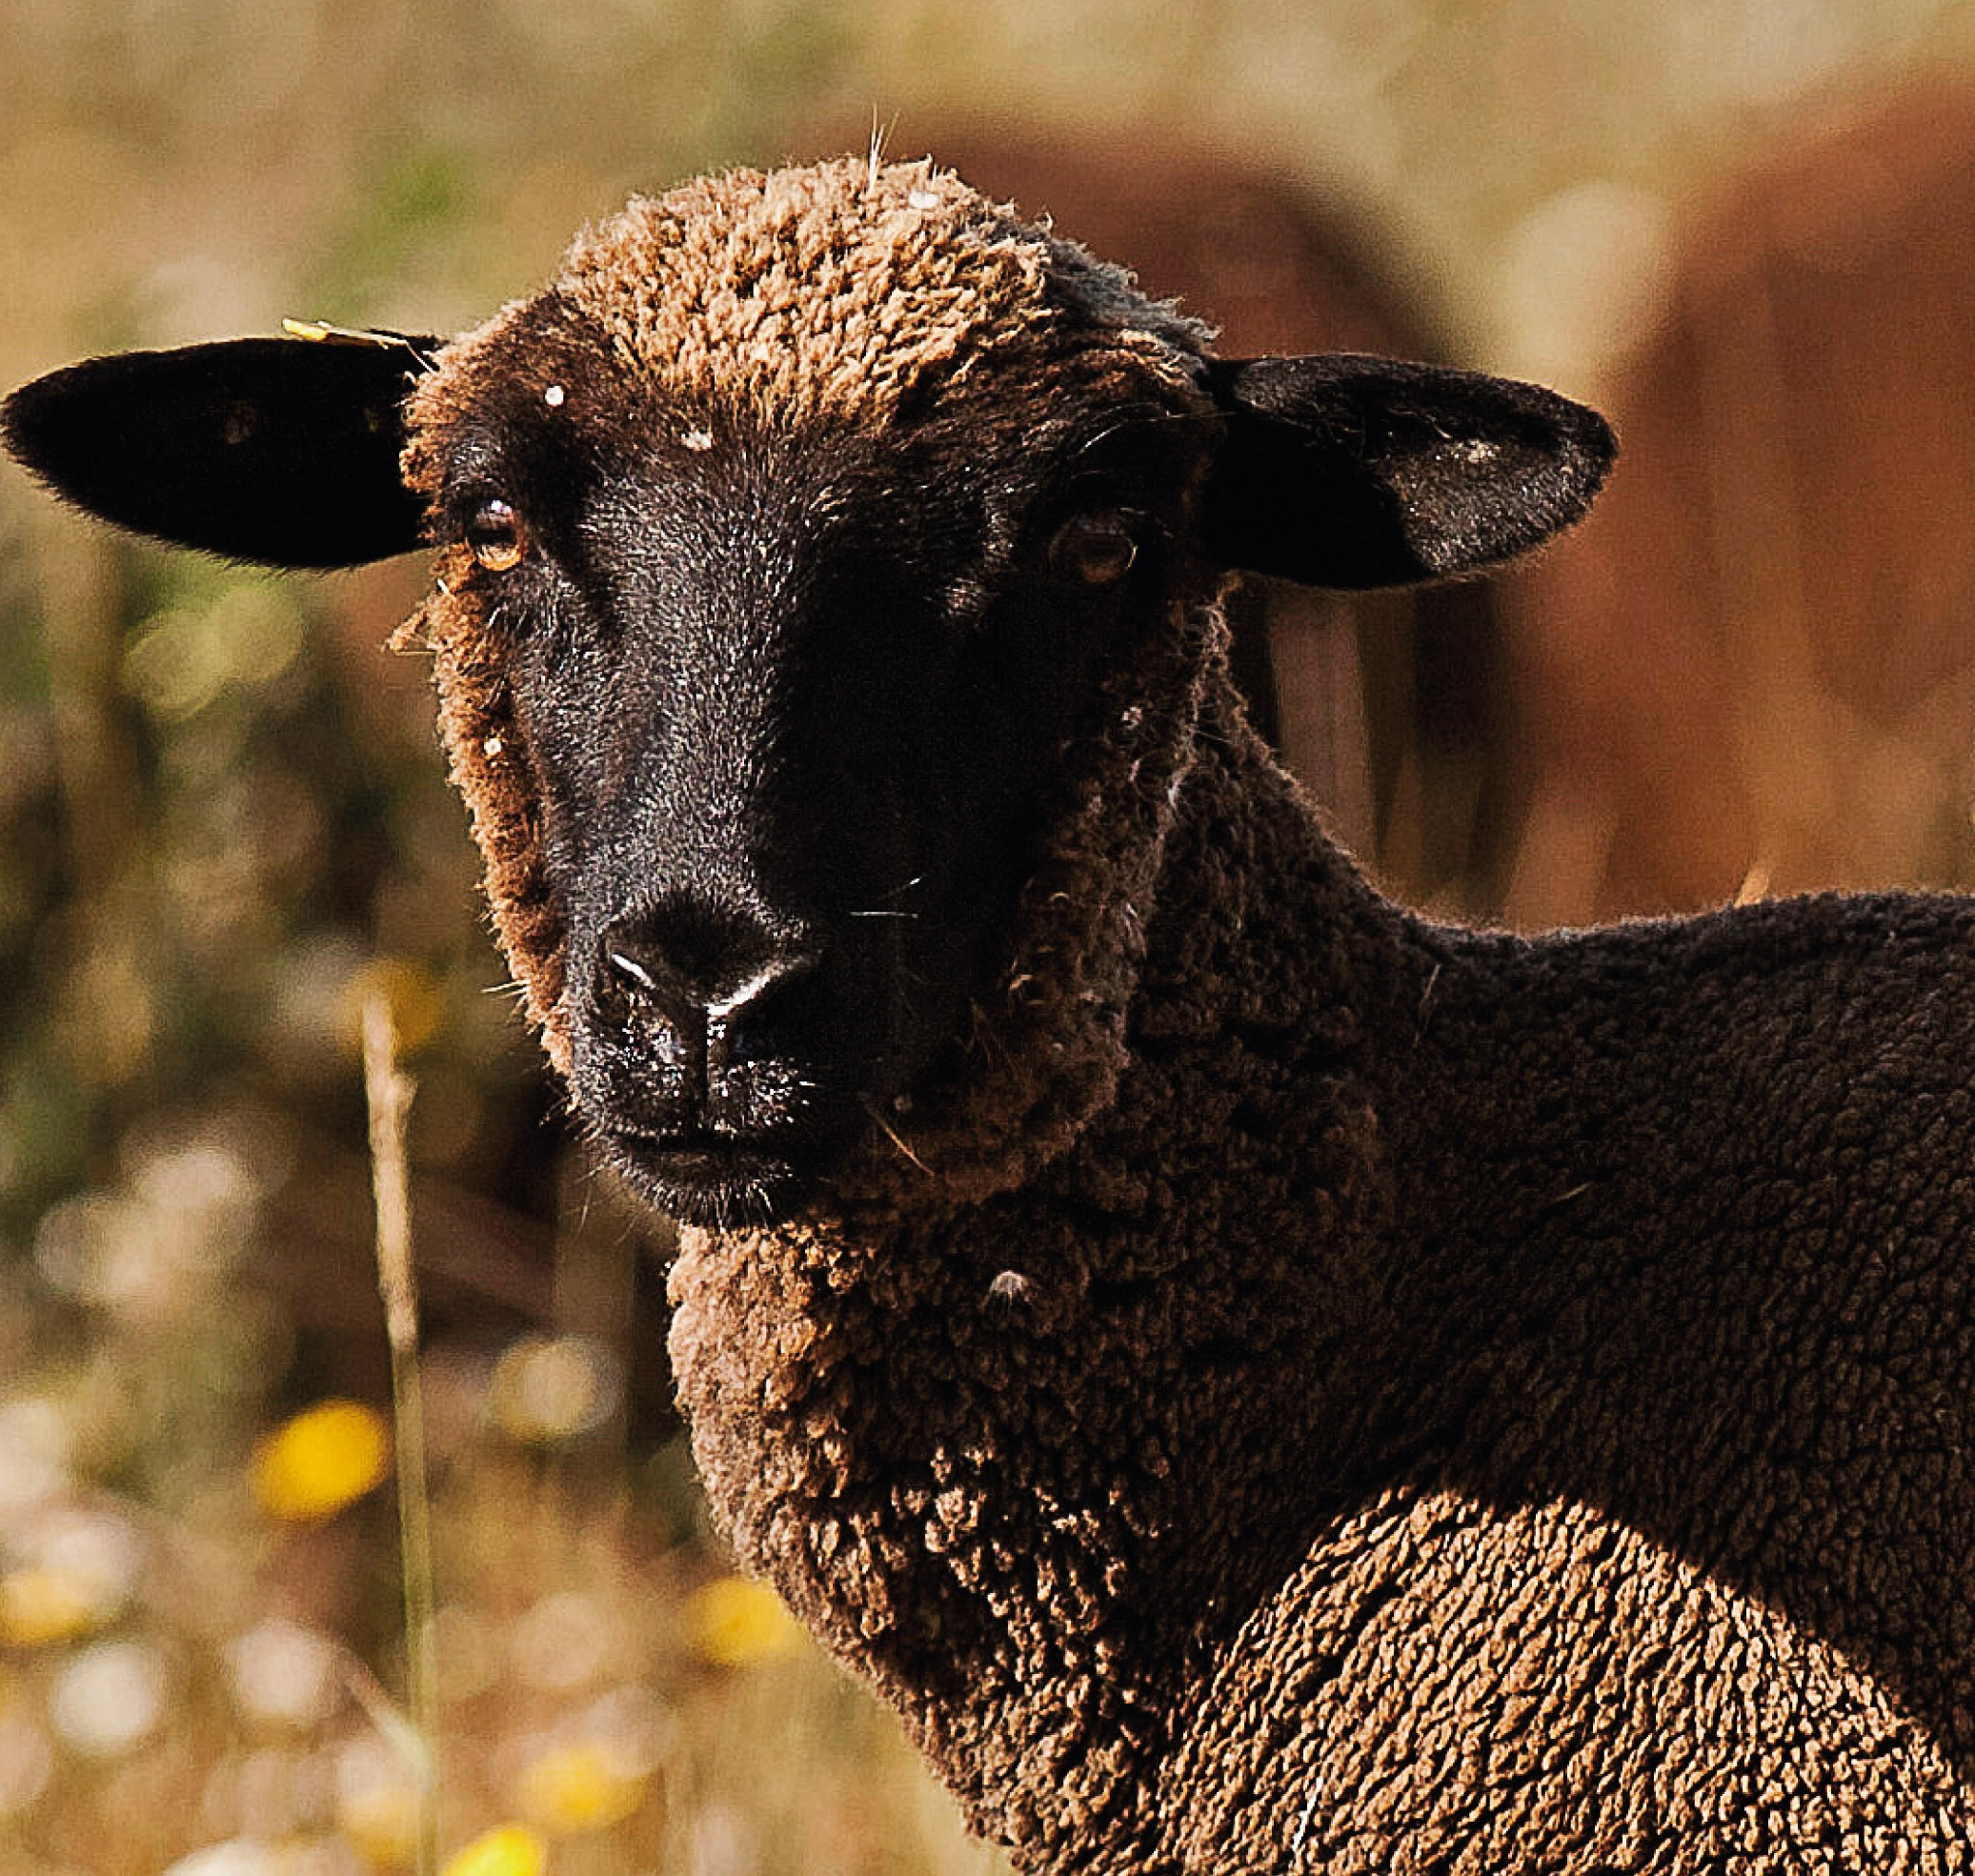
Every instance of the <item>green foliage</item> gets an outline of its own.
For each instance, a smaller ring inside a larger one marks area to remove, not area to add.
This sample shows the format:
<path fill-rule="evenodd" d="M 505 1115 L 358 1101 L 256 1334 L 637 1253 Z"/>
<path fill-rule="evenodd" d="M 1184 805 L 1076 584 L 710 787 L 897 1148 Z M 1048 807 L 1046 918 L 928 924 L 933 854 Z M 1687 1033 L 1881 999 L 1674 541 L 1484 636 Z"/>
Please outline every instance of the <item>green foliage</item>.
<path fill-rule="evenodd" d="M 335 311 L 374 305 L 429 253 L 434 243 L 446 243 L 478 212 L 470 165 L 463 152 L 433 144 L 420 143 L 382 151 L 367 167 L 372 171 L 359 189 L 357 211 L 342 233 L 327 244 L 320 263 L 310 272 L 303 293 L 308 304 Z"/>

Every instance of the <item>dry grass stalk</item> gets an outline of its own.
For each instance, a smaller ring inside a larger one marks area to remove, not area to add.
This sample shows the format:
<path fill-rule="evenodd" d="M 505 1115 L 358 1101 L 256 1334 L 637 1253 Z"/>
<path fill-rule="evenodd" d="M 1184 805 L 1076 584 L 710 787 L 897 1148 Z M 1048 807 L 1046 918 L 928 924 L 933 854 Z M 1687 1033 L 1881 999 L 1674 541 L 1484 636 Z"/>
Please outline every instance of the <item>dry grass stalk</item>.
<path fill-rule="evenodd" d="M 437 1805 L 438 1687 L 434 1648 L 434 1592 L 405 1133 L 414 1084 L 397 1066 L 397 1038 L 387 994 L 378 989 L 367 997 L 363 1011 L 363 1042 L 373 1192 L 377 1224 L 376 1256 L 391 1359 L 411 1727 L 419 1794 L 417 1876 L 435 1876 L 438 1869 Z"/>

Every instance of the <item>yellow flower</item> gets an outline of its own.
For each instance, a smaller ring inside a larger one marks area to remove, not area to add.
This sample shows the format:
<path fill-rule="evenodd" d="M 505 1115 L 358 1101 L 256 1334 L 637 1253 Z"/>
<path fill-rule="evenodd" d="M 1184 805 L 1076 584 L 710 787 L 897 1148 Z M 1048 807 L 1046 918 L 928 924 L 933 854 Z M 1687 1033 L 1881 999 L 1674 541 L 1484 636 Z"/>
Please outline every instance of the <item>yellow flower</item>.
<path fill-rule="evenodd" d="M 372 1408 L 354 1402 L 332 1400 L 307 1409 L 266 1437 L 256 1448 L 252 1464 L 252 1482 L 256 1499 L 271 1515 L 291 1522 L 307 1523 L 324 1520 L 373 1488 L 387 1474 L 390 1451 L 389 1432 L 381 1417 Z"/>
<path fill-rule="evenodd" d="M 444 1866 L 443 1876 L 542 1876 L 547 1866 L 547 1846 L 541 1837 L 527 1826 L 511 1824 L 493 1828 L 454 1854 Z"/>
<path fill-rule="evenodd" d="M 397 1867 L 411 1865 L 416 1853 L 418 1841 L 418 1793 L 411 1785 L 381 1785 L 345 1795 L 337 1804 L 336 1822 L 342 1835 L 374 1867 Z"/>
<path fill-rule="evenodd" d="M 364 1734 L 350 1741 L 337 1754 L 335 1768 L 335 1821 L 344 1838 L 374 1868 L 394 1868 L 412 1866 L 419 1846 L 420 1791 L 409 1759 L 381 1735 Z"/>
<path fill-rule="evenodd" d="M 23 1646 L 42 1646 L 73 1639 L 98 1626 L 106 1615 L 104 1602 L 95 1585 L 69 1572 L 53 1567 L 30 1567 L 18 1570 L 0 1580 L 0 1639 Z"/>
<path fill-rule="evenodd" d="M 607 1829 L 634 1814 L 644 1801 L 645 1779 L 613 1763 L 613 1755 L 595 1743 L 552 1746 L 530 1761 L 522 1771 L 519 1786 L 520 1805 L 530 1819 L 550 1833 L 568 1834 Z"/>
<path fill-rule="evenodd" d="M 736 1666 L 767 1660 L 786 1658 L 802 1651 L 802 1631 L 776 1594 L 766 1586 L 735 1575 L 711 1582 L 688 1597 L 684 1611 L 690 1644 L 700 1659 L 720 1666 Z"/>

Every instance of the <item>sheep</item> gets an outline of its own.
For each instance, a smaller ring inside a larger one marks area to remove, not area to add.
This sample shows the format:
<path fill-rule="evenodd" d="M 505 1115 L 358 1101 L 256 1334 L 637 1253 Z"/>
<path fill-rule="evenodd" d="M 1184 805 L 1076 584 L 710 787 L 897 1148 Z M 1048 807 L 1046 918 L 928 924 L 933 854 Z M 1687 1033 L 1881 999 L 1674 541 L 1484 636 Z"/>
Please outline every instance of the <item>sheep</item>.
<path fill-rule="evenodd" d="M 319 566 L 434 543 L 436 588 L 410 630 L 433 648 L 443 735 L 482 850 L 494 927 L 585 1127 L 635 1190 L 682 1220 L 669 1349 L 713 1508 L 742 1560 L 893 1706 L 981 1830 L 1029 1872 L 1965 1870 L 1975 1862 L 1975 1485 L 1969 1455 L 1972 904 L 1919 895 L 1809 898 L 1542 938 L 1431 924 L 1374 890 L 1248 727 L 1229 677 L 1219 595 L 1244 570 L 1343 588 L 1456 576 L 1525 552 L 1584 512 L 1613 455 L 1600 418 L 1542 390 L 1378 359 L 1221 359 L 1187 315 L 933 167 L 856 161 L 699 180 L 631 206 L 578 239 L 551 284 L 452 344 L 252 342 L 84 363 L 16 393 L 3 413 L 9 445 L 58 491 L 118 522 L 233 555 Z"/>
<path fill-rule="evenodd" d="M 1975 265 L 1975 89 L 1961 75 L 1895 89 L 1771 140 L 1701 199 L 1676 204 L 1649 298 L 1602 386 L 1627 443 L 1627 470 L 1598 519 L 1514 590 L 1523 779 L 1567 866 L 1526 868 L 1507 903 L 1522 923 L 1691 908 L 1733 893 L 1749 875 L 1773 887 L 1975 882 L 1967 813 L 1970 718 L 1975 716 L 1975 637 L 1965 630 L 1975 578 L 1966 517 L 1975 495 L 1975 345 L 1963 311 Z"/>

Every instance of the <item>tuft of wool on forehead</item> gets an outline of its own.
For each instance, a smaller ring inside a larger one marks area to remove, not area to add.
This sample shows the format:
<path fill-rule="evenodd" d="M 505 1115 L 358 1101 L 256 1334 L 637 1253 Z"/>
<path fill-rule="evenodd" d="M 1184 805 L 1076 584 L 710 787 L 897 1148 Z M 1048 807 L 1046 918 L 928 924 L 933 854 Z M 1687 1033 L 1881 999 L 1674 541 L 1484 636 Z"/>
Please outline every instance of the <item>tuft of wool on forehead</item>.
<path fill-rule="evenodd" d="M 548 292 L 607 338 L 623 367 L 678 398 L 709 410 L 738 409 L 789 423 L 823 417 L 881 424 L 924 379 L 953 380 L 988 354 L 1125 351 L 1156 377 L 1178 383 L 1190 377 L 1210 331 L 1138 292 L 1129 274 L 996 204 L 927 161 L 878 167 L 859 158 L 766 172 L 740 171 L 694 180 L 656 196 L 637 198 L 577 239 Z"/>

